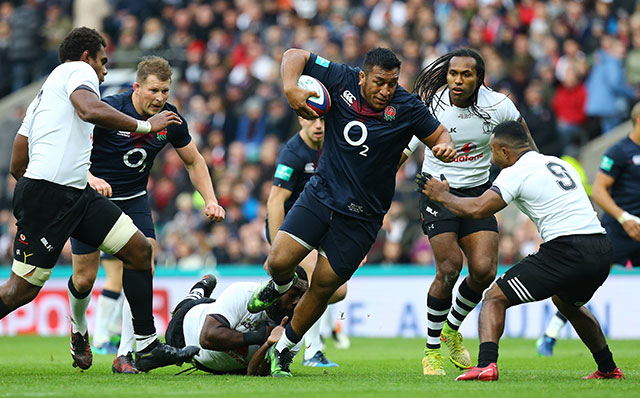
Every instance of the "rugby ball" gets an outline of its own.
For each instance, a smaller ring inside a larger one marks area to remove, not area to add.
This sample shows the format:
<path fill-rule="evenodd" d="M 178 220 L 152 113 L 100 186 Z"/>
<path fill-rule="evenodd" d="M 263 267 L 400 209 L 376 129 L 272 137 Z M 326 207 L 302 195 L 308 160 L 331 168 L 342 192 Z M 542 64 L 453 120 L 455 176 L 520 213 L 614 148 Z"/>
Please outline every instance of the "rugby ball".
<path fill-rule="evenodd" d="M 297 82 L 297 86 L 304 89 L 316 92 L 320 96 L 316 97 L 312 96 L 307 99 L 306 103 L 311 108 L 320 116 L 322 116 L 329 111 L 331 104 L 330 96 L 325 86 L 320 81 L 313 77 L 306 75 L 301 75 Z"/>

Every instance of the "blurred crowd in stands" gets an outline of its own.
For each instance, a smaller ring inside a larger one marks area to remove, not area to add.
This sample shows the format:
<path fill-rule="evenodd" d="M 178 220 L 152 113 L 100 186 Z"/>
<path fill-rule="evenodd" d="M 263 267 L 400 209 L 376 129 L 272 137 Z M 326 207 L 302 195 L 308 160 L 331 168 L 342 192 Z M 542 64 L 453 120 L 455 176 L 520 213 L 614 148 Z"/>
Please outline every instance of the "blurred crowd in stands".
<path fill-rule="evenodd" d="M 200 200 L 194 192 L 180 159 L 173 149 L 164 151 L 157 160 L 148 186 L 160 244 L 155 257 L 160 265 L 194 268 L 218 263 L 255 264 L 265 261 L 269 248 L 264 239 L 265 206 L 279 148 L 299 128 L 282 92 L 278 70 L 283 51 L 290 47 L 304 48 L 333 61 L 360 66 L 367 49 L 380 46 L 392 48 L 402 60 L 401 85 L 410 90 L 419 71 L 440 55 L 459 47 L 473 47 L 486 59 L 486 83 L 492 88 L 509 94 L 525 118 L 542 153 L 577 156 L 581 146 L 627 119 L 629 106 L 640 96 L 640 4 L 635 0 L 405 0 L 57 0 L 0 1 L 0 98 L 49 73 L 57 64 L 57 46 L 72 26 L 91 26 L 103 32 L 108 41 L 109 68 L 134 68 L 141 55 L 154 54 L 167 58 L 177 72 L 170 100 L 187 120 L 191 134 L 210 166 L 217 197 L 228 213 L 226 221 L 220 224 L 205 223 L 199 212 Z M 398 174 L 396 196 L 378 240 L 368 257 L 368 263 L 434 265 L 429 243 L 420 230 L 417 197 L 411 179 L 422 163 L 418 152 Z M 14 228 L 10 207 L 13 180 L 7 174 L 11 143 L 25 110 L 0 116 L 0 176 L 0 264 L 10 264 Z M 533 224 L 509 211 L 501 215 L 500 263 L 509 264 L 536 250 L 541 241 Z M 70 263 L 70 250 L 66 250 L 59 263 Z"/>

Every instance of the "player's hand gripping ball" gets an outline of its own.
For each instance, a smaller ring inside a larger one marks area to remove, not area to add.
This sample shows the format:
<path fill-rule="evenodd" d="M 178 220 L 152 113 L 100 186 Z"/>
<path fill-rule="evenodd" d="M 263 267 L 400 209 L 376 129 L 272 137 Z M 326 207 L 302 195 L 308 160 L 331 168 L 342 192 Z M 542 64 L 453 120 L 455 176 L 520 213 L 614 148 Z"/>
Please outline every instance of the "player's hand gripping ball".
<path fill-rule="evenodd" d="M 307 98 L 306 102 L 308 106 L 314 110 L 318 116 L 322 116 L 327 112 L 328 112 L 331 106 L 331 100 L 328 92 L 325 86 L 320 81 L 313 77 L 306 75 L 301 75 L 297 82 L 298 87 L 303 88 L 303 89 L 316 92 L 319 96 L 314 98 L 314 96 Z"/>

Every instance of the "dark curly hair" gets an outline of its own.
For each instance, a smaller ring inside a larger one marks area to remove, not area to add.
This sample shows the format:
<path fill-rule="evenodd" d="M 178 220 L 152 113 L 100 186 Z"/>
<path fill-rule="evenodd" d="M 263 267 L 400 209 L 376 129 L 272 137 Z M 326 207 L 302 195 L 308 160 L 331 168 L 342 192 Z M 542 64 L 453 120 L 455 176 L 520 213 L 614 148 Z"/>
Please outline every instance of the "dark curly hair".
<path fill-rule="evenodd" d="M 480 87 L 484 85 L 485 71 L 485 63 L 480 54 L 473 50 L 468 48 L 462 48 L 448 53 L 435 60 L 421 71 L 414 85 L 414 92 L 417 93 L 421 100 L 430 107 L 431 111 L 435 114 L 437 106 L 441 99 L 442 94 L 446 91 L 440 89 L 447 84 L 447 75 L 450 62 L 453 57 L 470 57 L 475 59 L 476 63 L 476 71 L 478 84 L 471 97 L 472 101 L 471 108 L 472 113 L 483 119 L 489 118 L 488 114 L 484 112 L 477 106 L 478 94 Z M 438 96 L 438 101 L 433 100 Z"/>
<path fill-rule="evenodd" d="M 80 27 L 72 30 L 63 40 L 59 47 L 59 56 L 60 62 L 73 61 L 79 61 L 84 51 L 88 50 L 91 57 L 95 58 L 101 46 L 106 47 L 106 41 L 96 30 L 86 27 Z"/>

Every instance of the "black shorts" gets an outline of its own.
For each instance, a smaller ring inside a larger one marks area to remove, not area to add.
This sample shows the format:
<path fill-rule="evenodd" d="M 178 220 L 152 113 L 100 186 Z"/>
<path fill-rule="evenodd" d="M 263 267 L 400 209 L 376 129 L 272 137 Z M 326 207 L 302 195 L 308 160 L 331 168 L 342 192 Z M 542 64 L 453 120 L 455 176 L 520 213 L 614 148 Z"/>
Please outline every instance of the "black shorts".
<path fill-rule="evenodd" d="M 339 213 L 326 206 L 304 190 L 287 215 L 280 229 L 296 238 L 310 249 L 317 248 L 320 255 L 325 255 L 335 273 L 344 280 L 350 279 L 372 246 L 382 225 L 382 220 L 363 220 Z"/>
<path fill-rule="evenodd" d="M 120 209 L 104 197 L 100 195 L 88 185 L 82 190 L 42 180 L 36 180 L 23 177 L 18 182 L 14 191 L 13 206 L 18 228 L 14 244 L 14 257 L 17 261 L 43 268 L 53 268 L 68 238 L 73 237 L 85 243 L 96 247 L 100 246 L 122 213 Z"/>
<path fill-rule="evenodd" d="M 603 226 L 606 230 L 613 247 L 613 264 L 621 265 L 625 266 L 629 260 L 633 267 L 640 267 L 640 242 L 634 240 L 626 233 L 621 225 L 616 221 L 610 223 L 606 222 L 603 222 Z"/>
<path fill-rule="evenodd" d="M 423 232 L 430 238 L 439 234 L 447 232 L 455 232 L 459 239 L 478 231 L 491 231 L 498 232 L 497 220 L 494 215 L 481 219 L 462 218 L 458 217 L 440 203 L 433 201 L 425 195 L 420 195 L 419 207 Z M 482 195 L 492 185 L 488 182 L 480 186 L 466 189 L 450 189 L 451 193 L 457 196 L 464 197 L 477 197 Z"/>
<path fill-rule="evenodd" d="M 177 305 L 172 314 L 172 317 L 166 329 L 165 338 L 167 344 L 177 348 L 183 348 L 186 346 L 183 327 L 184 319 L 188 311 L 199 304 L 207 304 L 217 301 L 214 299 L 206 297 L 199 299 L 185 299 Z"/>
<path fill-rule="evenodd" d="M 606 280 L 610 271 L 612 251 L 611 244 L 605 234 L 594 234 L 590 235 L 578 235 L 562 236 L 542 244 L 538 252 L 524 258 L 495 281 L 512 304 L 539 301 L 557 295 L 560 299 L 568 304 L 578 307 L 589 301 L 595 292 Z"/>
<path fill-rule="evenodd" d="M 147 194 L 131 199 L 120 201 L 111 201 L 130 217 L 137 228 L 148 238 L 156 239 L 155 231 Z M 78 255 L 88 254 L 97 251 L 97 247 L 86 244 L 74 238 L 71 238 L 72 253 Z M 106 253 L 102 253 L 101 258 L 112 259 L 116 257 Z"/>

